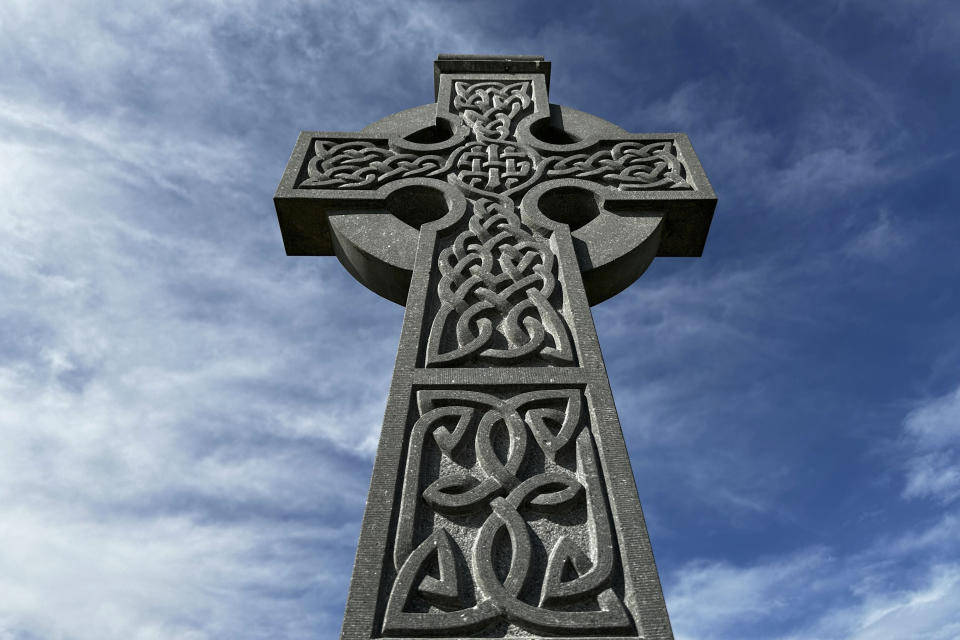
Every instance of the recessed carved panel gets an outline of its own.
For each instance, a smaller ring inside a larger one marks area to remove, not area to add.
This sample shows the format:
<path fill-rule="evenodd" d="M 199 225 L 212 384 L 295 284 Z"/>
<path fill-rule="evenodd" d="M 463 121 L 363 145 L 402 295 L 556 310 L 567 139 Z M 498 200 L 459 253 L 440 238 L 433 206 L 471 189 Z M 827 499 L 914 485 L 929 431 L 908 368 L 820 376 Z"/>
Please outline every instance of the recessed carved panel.
<path fill-rule="evenodd" d="M 394 570 L 390 575 L 381 629 L 386 636 L 467 636 L 496 637 L 520 631 L 550 636 L 621 635 L 635 627 L 622 599 L 622 569 L 615 536 L 608 514 L 606 491 L 582 389 L 572 388 L 497 395 L 475 391 L 429 389 L 416 392 L 418 414 L 410 430 L 392 554 Z"/>
<path fill-rule="evenodd" d="M 522 115 L 526 115 L 533 103 L 532 86 L 529 81 L 510 83 L 495 81 L 484 81 L 471 83 L 458 81 L 453 83 L 452 112 L 460 114 L 461 119 L 472 131 L 478 142 L 495 142 L 513 139 L 516 123 Z"/>
<path fill-rule="evenodd" d="M 640 190 L 688 190 L 693 188 L 686 180 L 686 168 L 677 154 L 673 141 L 660 141 L 649 143 L 634 141 L 624 141 L 591 153 L 582 153 L 563 156 L 551 156 L 543 160 L 546 178 L 574 178 L 593 181 L 625 191 Z"/>
<path fill-rule="evenodd" d="M 436 290 L 439 305 L 430 322 L 425 359 L 426 366 L 564 366 L 576 364 L 573 341 L 564 312 L 558 261 L 547 237 L 523 223 L 512 202 L 480 198 L 471 200 L 472 212 L 465 229 L 440 250 L 437 262 L 440 274 Z"/>
<path fill-rule="evenodd" d="M 313 149 L 306 166 L 307 177 L 298 184 L 298 188 L 343 189 L 375 189 L 382 185 L 395 180 L 406 178 L 439 176 L 449 168 L 453 159 L 434 155 L 422 155 L 398 152 L 383 145 L 367 140 L 335 140 L 315 139 L 313 143 Z"/>

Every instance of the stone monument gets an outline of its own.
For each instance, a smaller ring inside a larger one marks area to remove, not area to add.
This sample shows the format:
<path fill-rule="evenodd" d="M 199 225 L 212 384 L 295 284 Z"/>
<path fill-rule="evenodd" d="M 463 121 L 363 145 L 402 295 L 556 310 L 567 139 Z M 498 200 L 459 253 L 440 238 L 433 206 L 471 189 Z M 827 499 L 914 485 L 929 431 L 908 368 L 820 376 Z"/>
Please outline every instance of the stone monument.
<path fill-rule="evenodd" d="M 372 291 L 405 306 L 405 316 L 342 628 L 342 640 L 379 638 L 562 637 L 673 639 L 633 475 L 589 308 L 622 290 L 640 276 L 655 256 L 700 256 L 717 200 L 685 134 L 633 134 L 593 115 L 547 102 L 551 65 L 541 57 L 441 55 L 434 64 L 436 102 L 396 113 L 357 132 L 301 132 L 274 199 L 288 255 L 336 255 L 347 270 Z"/>

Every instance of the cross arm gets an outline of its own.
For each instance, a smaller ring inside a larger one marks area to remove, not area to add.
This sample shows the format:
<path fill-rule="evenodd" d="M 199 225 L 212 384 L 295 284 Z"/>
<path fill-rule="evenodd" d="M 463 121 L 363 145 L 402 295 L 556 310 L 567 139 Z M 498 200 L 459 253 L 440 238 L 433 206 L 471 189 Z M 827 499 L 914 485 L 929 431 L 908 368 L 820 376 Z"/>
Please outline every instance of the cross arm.
<path fill-rule="evenodd" d="M 551 228 L 557 221 L 568 225 L 590 305 L 596 304 L 622 291 L 639 277 L 656 257 L 697 257 L 702 254 L 717 201 L 716 196 L 685 133 L 631 134 L 609 122 L 565 106 L 551 105 L 550 117 L 524 125 L 518 135 L 540 154 L 544 180 L 524 196 L 522 207 L 526 218 L 535 225 Z"/>
<path fill-rule="evenodd" d="M 288 255 L 334 255 L 334 246 L 330 231 L 329 216 L 334 211 L 360 212 L 371 208 L 371 202 L 383 200 L 375 194 L 383 185 L 396 180 L 432 176 L 443 172 L 448 159 L 436 154 L 414 152 L 436 145 L 408 144 L 406 149 L 398 149 L 396 142 L 389 138 L 359 133 L 329 132 L 301 132 L 274 198 L 285 248 Z"/>
<path fill-rule="evenodd" d="M 594 195 L 597 204 L 589 209 L 609 212 L 621 216 L 663 215 L 663 227 L 656 256 L 665 257 L 698 257 L 702 255 L 717 200 L 716 196 L 686 133 L 630 133 L 610 122 L 567 106 L 550 104 L 550 117 L 530 121 L 521 125 L 518 136 L 539 153 L 545 166 L 543 192 L 550 200 L 551 190 L 560 189 L 559 193 L 571 193 L 577 189 L 586 189 Z M 571 207 L 579 201 L 575 197 L 568 200 Z"/>
<path fill-rule="evenodd" d="M 443 172 L 448 159 L 431 153 L 410 153 L 410 149 L 400 149 L 388 138 L 358 133 L 328 132 L 301 132 L 274 198 L 285 248 L 288 255 L 335 255 L 349 272 L 371 290 L 401 305 L 405 302 L 417 247 L 419 225 L 452 213 L 459 216 L 463 210 L 462 198 L 446 183 L 431 177 Z M 433 145 L 412 143 L 407 146 L 430 152 Z"/>

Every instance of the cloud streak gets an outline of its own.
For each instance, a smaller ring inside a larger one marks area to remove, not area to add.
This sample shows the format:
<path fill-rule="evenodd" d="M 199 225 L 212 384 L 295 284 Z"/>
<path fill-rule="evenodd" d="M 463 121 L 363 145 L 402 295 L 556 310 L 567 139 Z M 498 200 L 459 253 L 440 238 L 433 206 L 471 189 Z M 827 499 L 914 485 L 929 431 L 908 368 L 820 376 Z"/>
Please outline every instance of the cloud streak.
<path fill-rule="evenodd" d="M 806 638 L 874 640 L 907 637 L 923 640 L 939 640 L 952 637 L 960 626 L 954 604 L 960 591 L 960 566 L 940 560 L 957 553 L 957 515 L 949 515 L 926 528 L 915 527 L 898 537 L 882 537 L 866 548 L 848 554 L 822 547 L 813 547 L 744 564 L 704 560 L 692 561 L 680 569 L 666 589 L 677 638 L 703 640 L 732 637 L 796 640 Z M 927 561 L 915 562 L 918 551 Z"/>
<path fill-rule="evenodd" d="M 911 412 L 904 421 L 904 442 L 912 451 L 906 462 L 906 484 L 902 494 L 907 498 L 930 497 L 948 503 L 960 498 L 960 388 L 952 392 L 930 400 Z"/>

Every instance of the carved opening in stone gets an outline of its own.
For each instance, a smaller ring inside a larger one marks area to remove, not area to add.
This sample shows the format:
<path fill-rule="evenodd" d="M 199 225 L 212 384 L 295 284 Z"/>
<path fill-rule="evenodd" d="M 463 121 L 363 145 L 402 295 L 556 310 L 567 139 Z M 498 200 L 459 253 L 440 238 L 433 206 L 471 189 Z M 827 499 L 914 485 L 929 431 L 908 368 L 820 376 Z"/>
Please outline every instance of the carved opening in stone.
<path fill-rule="evenodd" d="M 411 227 L 418 229 L 425 224 L 438 220 L 448 213 L 449 209 L 443 192 L 430 187 L 418 185 L 413 185 L 393 191 L 386 199 L 386 208 L 394 216 Z"/>
<path fill-rule="evenodd" d="M 579 141 L 579 138 L 570 133 L 551 125 L 549 121 L 543 120 L 531 126 L 530 131 L 537 139 L 545 143 L 561 145 L 566 144 L 571 144 Z"/>
<path fill-rule="evenodd" d="M 596 195 L 593 191 L 577 187 L 565 186 L 547 190 L 541 197 L 538 203 L 538 207 L 543 214 L 552 220 L 569 225 L 571 231 L 575 231 L 590 222 L 600 214 L 600 208 Z"/>
<path fill-rule="evenodd" d="M 414 143 L 421 144 L 433 144 L 446 141 L 453 136 L 453 130 L 449 122 L 443 119 L 438 119 L 435 124 L 418 130 L 404 137 L 404 140 Z"/>
<path fill-rule="evenodd" d="M 542 119 L 532 124 L 530 128 L 531 134 L 539 140 L 546 143 L 559 145 L 575 143 L 581 141 L 580 137 L 564 129 L 563 124 L 563 120 L 560 108 L 556 105 L 550 104 L 550 117 Z"/>

